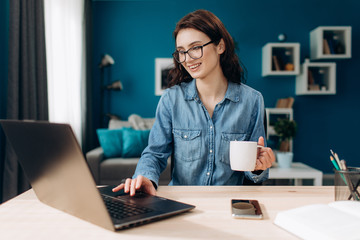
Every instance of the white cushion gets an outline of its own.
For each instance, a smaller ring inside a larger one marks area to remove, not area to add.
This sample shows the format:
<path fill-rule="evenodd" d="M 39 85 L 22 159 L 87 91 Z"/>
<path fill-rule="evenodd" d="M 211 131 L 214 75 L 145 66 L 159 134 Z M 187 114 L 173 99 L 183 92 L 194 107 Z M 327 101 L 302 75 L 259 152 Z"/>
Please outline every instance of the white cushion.
<path fill-rule="evenodd" d="M 125 121 L 114 119 L 110 119 L 108 128 L 111 129 L 118 129 L 124 127 L 132 127 L 132 125 L 129 121 Z"/>
<path fill-rule="evenodd" d="M 155 118 L 143 118 L 138 115 L 134 114 L 133 114 L 129 116 L 128 120 L 131 124 L 132 127 L 136 130 L 144 130 L 151 129 L 155 121 Z"/>

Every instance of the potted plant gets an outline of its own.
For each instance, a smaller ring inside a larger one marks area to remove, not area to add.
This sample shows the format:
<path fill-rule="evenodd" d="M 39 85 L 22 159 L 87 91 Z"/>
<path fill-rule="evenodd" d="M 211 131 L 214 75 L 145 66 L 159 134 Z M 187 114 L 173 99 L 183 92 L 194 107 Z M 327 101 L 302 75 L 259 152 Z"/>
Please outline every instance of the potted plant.
<path fill-rule="evenodd" d="M 280 139 L 280 143 L 279 150 L 277 153 L 277 157 L 278 163 L 280 167 L 289 168 L 291 165 L 293 157 L 293 153 L 291 152 L 290 151 L 290 141 L 296 134 L 297 129 L 297 125 L 295 121 L 294 120 L 290 120 L 286 118 L 281 118 L 275 123 L 274 128 L 274 129 L 276 133 L 279 137 Z"/>

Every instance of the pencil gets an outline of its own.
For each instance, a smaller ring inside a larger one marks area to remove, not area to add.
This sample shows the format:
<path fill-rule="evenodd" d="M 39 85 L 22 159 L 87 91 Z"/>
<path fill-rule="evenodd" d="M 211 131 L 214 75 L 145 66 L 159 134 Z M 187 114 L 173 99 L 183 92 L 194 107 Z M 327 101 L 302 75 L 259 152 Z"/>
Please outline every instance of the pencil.
<path fill-rule="evenodd" d="M 330 159 L 333 164 L 335 168 L 335 169 L 339 171 L 340 169 L 338 165 L 333 156 L 330 156 Z"/>
<path fill-rule="evenodd" d="M 339 166 L 340 170 L 345 170 L 341 168 L 341 165 L 340 160 L 336 152 L 335 154 L 331 148 L 330 150 L 331 154 L 333 155 L 336 161 L 338 166 Z"/>

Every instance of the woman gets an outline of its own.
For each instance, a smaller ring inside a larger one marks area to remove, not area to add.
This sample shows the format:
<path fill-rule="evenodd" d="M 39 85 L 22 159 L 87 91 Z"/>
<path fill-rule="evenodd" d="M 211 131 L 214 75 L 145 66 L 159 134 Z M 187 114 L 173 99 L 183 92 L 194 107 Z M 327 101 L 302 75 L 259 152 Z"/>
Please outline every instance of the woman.
<path fill-rule="evenodd" d="M 211 12 L 204 10 L 198 10 L 185 16 L 177 23 L 174 34 L 176 45 L 176 50 L 173 54 L 175 67 L 171 72 L 170 88 L 165 91 L 159 102 L 156 113 L 156 120 L 150 134 L 148 147 L 144 150 L 132 179 L 128 178 L 125 182 L 116 187 L 113 191 L 123 190 L 133 196 L 137 189 L 155 195 L 158 181 L 161 172 L 165 169 L 168 157 L 172 154 L 174 165 L 170 185 L 242 185 L 244 176 L 256 183 L 267 179 L 268 169 L 275 160 L 273 152 L 270 148 L 262 148 L 259 152 L 254 172 L 237 172 L 231 170 L 229 160 L 229 142 L 234 140 L 257 141 L 259 145 L 264 146 L 264 105 L 262 95 L 258 92 L 242 83 L 244 79 L 244 71 L 241 67 L 235 53 L 233 40 L 221 21 Z"/>

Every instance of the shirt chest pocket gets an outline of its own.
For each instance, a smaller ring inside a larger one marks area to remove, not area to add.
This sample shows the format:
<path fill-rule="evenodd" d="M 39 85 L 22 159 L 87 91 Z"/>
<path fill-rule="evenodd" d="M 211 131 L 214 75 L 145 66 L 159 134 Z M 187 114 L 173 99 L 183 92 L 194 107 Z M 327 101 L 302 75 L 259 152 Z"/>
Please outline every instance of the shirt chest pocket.
<path fill-rule="evenodd" d="M 223 132 L 221 136 L 220 149 L 219 148 L 220 156 L 220 161 L 226 164 L 230 164 L 230 157 L 229 159 L 230 153 L 230 141 L 247 141 L 248 139 L 248 135 L 244 133 L 225 133 Z"/>
<path fill-rule="evenodd" d="M 192 161 L 200 159 L 201 153 L 201 131 L 199 130 L 174 129 L 173 129 L 174 141 L 174 154 L 176 159 L 187 161 Z"/>

